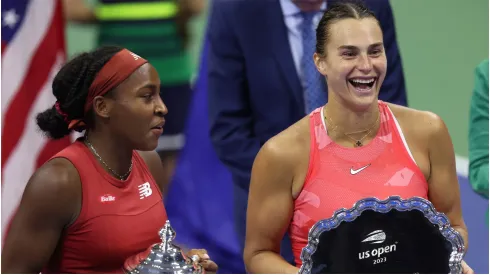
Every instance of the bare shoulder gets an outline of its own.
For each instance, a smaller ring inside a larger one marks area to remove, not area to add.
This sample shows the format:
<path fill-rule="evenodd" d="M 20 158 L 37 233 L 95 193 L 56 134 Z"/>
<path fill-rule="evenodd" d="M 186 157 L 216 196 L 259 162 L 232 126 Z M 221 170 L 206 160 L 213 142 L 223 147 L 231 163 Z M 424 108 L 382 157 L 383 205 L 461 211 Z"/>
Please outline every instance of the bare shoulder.
<path fill-rule="evenodd" d="M 447 129 L 445 124 L 441 117 L 433 112 L 420 110 L 394 104 L 387 103 L 396 118 L 405 132 L 409 131 L 408 132 L 414 135 L 421 135 L 428 138 L 443 134 L 447 132 Z"/>
<path fill-rule="evenodd" d="M 47 162 L 32 175 L 25 189 L 19 206 L 11 221 L 9 231 L 6 235 L 2 258 L 2 268 L 9 273 L 39 273 L 49 260 L 55 251 L 64 230 L 75 221 L 80 212 L 81 200 L 81 187 L 79 174 L 71 162 L 63 158 L 56 158 Z"/>
<path fill-rule="evenodd" d="M 73 164 L 68 160 L 64 158 L 56 158 L 51 160 L 39 168 L 30 179 L 29 183 L 32 188 L 39 188 L 43 190 L 43 193 L 52 192 L 63 192 L 67 194 L 70 194 L 72 190 L 80 190 L 81 184 L 79 173 Z"/>
<path fill-rule="evenodd" d="M 283 163 L 296 160 L 303 154 L 309 152 L 309 118 L 305 117 L 270 139 L 264 144 L 261 150 L 262 154 L 266 154 L 270 158 L 274 159 Z"/>
<path fill-rule="evenodd" d="M 310 140 L 309 129 L 309 117 L 307 116 L 270 139 L 263 145 L 256 158 L 252 170 L 252 185 L 255 179 L 263 177 L 268 179 L 270 189 L 276 184 L 282 188 L 286 187 L 294 198 L 301 188 L 308 169 Z"/>
<path fill-rule="evenodd" d="M 250 193 L 252 198 L 253 194 L 287 194 L 291 198 L 295 198 L 297 191 L 301 189 L 303 181 L 307 171 L 309 159 L 309 120 L 307 116 L 270 139 L 263 145 L 256 157 L 253 164 L 251 176 Z"/>
<path fill-rule="evenodd" d="M 25 189 L 21 204 L 20 209 L 25 209 L 30 208 L 29 213 L 37 215 L 40 219 L 44 216 L 57 216 L 60 222 L 66 225 L 74 220 L 78 216 L 81 203 L 82 191 L 80 177 L 78 172 L 74 165 L 68 160 L 64 158 L 56 158 L 47 162 L 36 171 L 30 179 Z M 27 214 L 26 212 L 22 211 L 22 214 Z"/>

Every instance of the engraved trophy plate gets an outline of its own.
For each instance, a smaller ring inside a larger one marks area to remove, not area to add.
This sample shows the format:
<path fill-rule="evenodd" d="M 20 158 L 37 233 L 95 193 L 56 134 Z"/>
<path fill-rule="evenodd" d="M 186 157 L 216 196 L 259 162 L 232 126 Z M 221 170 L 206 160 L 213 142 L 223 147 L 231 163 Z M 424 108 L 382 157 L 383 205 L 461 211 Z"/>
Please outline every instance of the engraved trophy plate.
<path fill-rule="evenodd" d="M 360 200 L 350 209 L 341 209 L 335 212 L 332 218 L 318 221 L 309 231 L 307 246 L 302 251 L 301 256 L 302 264 L 299 273 L 311 274 L 326 273 L 424 273 L 455 274 L 462 273 L 462 267 L 461 262 L 464 255 L 464 242 L 459 233 L 451 227 L 449 219 L 443 213 L 438 213 L 430 202 L 425 199 L 417 197 L 404 200 L 397 196 L 392 196 L 382 201 L 375 198 L 368 198 Z"/>
<path fill-rule="evenodd" d="M 125 273 L 132 274 L 201 274 L 205 272 L 201 265 L 184 255 L 179 247 L 172 243 L 176 235 L 168 220 L 167 221 L 163 228 L 159 231 L 159 235 L 162 240 L 161 243 L 152 245 L 148 250 L 127 259 L 123 268 Z"/>

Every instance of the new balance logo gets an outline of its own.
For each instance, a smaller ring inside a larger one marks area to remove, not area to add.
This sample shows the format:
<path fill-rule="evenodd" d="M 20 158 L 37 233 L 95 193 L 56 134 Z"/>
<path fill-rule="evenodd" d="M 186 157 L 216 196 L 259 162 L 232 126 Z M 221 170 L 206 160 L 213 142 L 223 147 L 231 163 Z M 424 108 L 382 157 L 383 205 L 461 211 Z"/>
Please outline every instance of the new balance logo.
<path fill-rule="evenodd" d="M 152 190 L 149 181 L 138 186 L 139 193 L 140 195 L 140 199 L 143 199 L 150 196 L 152 194 Z"/>
<path fill-rule="evenodd" d="M 131 52 L 129 53 L 133 56 L 134 60 L 137 60 L 141 57 L 136 54 Z"/>

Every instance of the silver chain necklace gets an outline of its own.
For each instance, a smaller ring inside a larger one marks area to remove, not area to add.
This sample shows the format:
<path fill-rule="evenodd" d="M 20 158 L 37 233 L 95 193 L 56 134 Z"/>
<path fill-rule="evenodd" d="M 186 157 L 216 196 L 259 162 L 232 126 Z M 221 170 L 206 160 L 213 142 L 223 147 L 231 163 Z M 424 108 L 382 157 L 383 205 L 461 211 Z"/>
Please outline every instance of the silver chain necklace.
<path fill-rule="evenodd" d="M 88 140 L 89 139 L 85 139 L 85 142 L 93 153 L 94 153 L 101 163 L 115 176 L 119 179 L 122 180 L 126 179 L 132 170 L 132 168 L 133 164 L 131 160 L 130 166 L 128 172 L 127 172 L 123 175 L 118 174 L 118 173 L 108 166 L 106 162 L 102 159 L 93 146 Z"/>

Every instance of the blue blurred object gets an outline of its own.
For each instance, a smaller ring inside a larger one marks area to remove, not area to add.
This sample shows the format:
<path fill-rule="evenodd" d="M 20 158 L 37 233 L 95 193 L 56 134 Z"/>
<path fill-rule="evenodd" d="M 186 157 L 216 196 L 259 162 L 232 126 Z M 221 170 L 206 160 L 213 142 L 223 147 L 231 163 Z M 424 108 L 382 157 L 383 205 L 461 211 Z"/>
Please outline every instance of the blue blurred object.
<path fill-rule="evenodd" d="M 239 248 L 234 228 L 233 211 L 232 181 L 230 173 L 220 162 L 215 153 L 210 142 L 207 109 L 207 41 L 204 41 L 198 78 L 194 88 L 194 94 L 186 129 L 186 143 L 181 153 L 165 204 L 172 227 L 177 231 L 176 242 L 190 248 L 205 248 L 210 256 L 219 266 L 219 273 L 223 274 L 238 273 L 245 273 L 242 254 Z"/>

